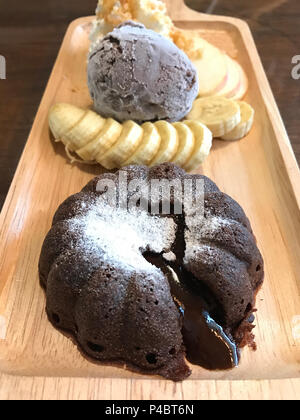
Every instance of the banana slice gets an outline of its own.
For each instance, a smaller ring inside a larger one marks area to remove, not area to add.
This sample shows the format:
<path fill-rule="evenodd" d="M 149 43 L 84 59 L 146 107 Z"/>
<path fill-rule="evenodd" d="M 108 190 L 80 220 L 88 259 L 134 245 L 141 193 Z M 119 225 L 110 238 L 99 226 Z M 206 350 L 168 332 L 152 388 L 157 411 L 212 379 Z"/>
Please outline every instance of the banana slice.
<path fill-rule="evenodd" d="M 241 139 L 247 135 L 250 131 L 253 125 L 254 119 L 254 109 L 248 104 L 245 102 L 241 101 L 236 103 L 240 106 L 241 116 L 241 121 L 232 131 L 225 135 L 221 137 L 222 140 L 231 141 L 233 141 Z"/>
<path fill-rule="evenodd" d="M 69 104 L 60 103 L 52 107 L 49 113 L 49 126 L 56 139 L 63 142 L 69 151 L 76 151 L 95 138 L 102 129 L 106 120 L 104 119 L 96 113 L 90 110 L 85 110 Z"/>
<path fill-rule="evenodd" d="M 80 121 L 70 130 L 66 134 L 66 136 L 69 141 L 68 148 L 73 151 L 80 149 L 93 140 L 100 133 L 104 126 L 107 121 L 99 115 L 92 111 L 88 110 Z"/>
<path fill-rule="evenodd" d="M 158 152 L 161 142 L 161 138 L 159 134 L 157 129 L 153 123 L 147 122 L 141 125 L 142 130 L 143 128 L 143 136 L 142 141 L 140 145 L 136 151 L 123 165 L 124 166 L 136 164 L 137 165 L 148 165 Z"/>
<path fill-rule="evenodd" d="M 195 142 L 194 135 L 190 128 L 187 125 L 180 122 L 171 124 L 175 127 L 177 132 L 179 141 L 179 146 L 176 154 L 172 160 L 173 163 L 181 167 L 186 163 L 191 156 L 194 148 Z"/>
<path fill-rule="evenodd" d="M 62 141 L 66 145 L 70 146 L 70 140 L 67 136 L 68 131 L 72 129 L 85 115 L 87 111 L 72 105 L 63 103 L 58 103 L 51 107 L 48 118 L 49 124 L 50 129 L 54 136 L 57 141 Z"/>
<path fill-rule="evenodd" d="M 100 133 L 95 139 L 88 143 L 84 142 L 86 145 L 80 149 L 75 152 L 84 160 L 88 161 L 97 160 L 96 157 L 104 154 L 112 147 L 119 137 L 122 131 L 122 125 L 110 118 L 104 121 L 106 121 Z"/>
<path fill-rule="evenodd" d="M 75 151 L 82 148 L 86 144 L 93 140 L 100 132 L 104 126 L 106 120 L 99 115 L 92 111 L 88 110 L 81 120 L 70 130 L 66 133 L 66 137 L 69 141 L 69 146 L 68 144 L 69 149 Z"/>
<path fill-rule="evenodd" d="M 121 167 L 134 153 L 139 146 L 142 140 L 143 134 L 143 129 L 139 125 L 132 121 L 126 121 L 123 125 L 122 131 L 116 143 L 104 155 L 100 153 L 97 155 L 96 159 L 101 165 L 107 169 L 112 169 Z"/>
<path fill-rule="evenodd" d="M 193 152 L 191 157 L 183 167 L 186 171 L 190 171 L 194 170 L 200 166 L 204 161 L 209 154 L 212 144 L 212 134 L 210 130 L 203 124 L 198 121 L 189 121 L 187 120 L 183 122 L 190 128 L 194 135 L 195 140 L 195 144 Z"/>
<path fill-rule="evenodd" d="M 212 133 L 214 137 L 221 137 L 231 131 L 240 123 L 241 119 L 240 107 L 237 103 L 229 99 L 221 97 L 206 97 L 197 99 L 194 103 L 191 111 L 188 115 L 186 119 L 199 121 L 206 125 Z"/>
<path fill-rule="evenodd" d="M 165 121 L 159 121 L 154 123 L 155 127 L 156 127 L 161 138 L 161 142 L 160 147 L 156 155 L 150 163 L 149 166 L 159 165 L 159 164 L 172 161 L 173 157 L 174 157 L 178 149 L 179 142 L 177 132 L 173 125 Z"/>

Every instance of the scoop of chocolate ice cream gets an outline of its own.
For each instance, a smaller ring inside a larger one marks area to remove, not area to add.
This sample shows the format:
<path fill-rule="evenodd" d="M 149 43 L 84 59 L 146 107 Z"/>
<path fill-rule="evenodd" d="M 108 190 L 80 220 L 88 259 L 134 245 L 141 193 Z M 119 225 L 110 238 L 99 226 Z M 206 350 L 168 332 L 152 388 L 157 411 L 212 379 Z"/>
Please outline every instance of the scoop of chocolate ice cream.
<path fill-rule="evenodd" d="M 171 122 L 180 120 L 188 114 L 197 95 L 198 89 L 198 82 L 196 70 L 187 56 L 173 42 L 151 30 L 146 29 L 144 25 L 129 21 L 117 27 L 94 46 L 89 56 L 88 69 L 88 85 L 94 104 L 95 110 L 103 117 L 111 117 L 121 122 L 129 119 L 139 122 L 160 120 L 164 119 Z"/>

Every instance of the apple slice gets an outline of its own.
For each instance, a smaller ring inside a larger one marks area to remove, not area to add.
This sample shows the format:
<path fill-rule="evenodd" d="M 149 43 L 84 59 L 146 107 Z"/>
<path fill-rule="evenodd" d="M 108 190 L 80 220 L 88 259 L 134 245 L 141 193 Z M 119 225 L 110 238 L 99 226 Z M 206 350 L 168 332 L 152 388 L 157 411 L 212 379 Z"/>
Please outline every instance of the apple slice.
<path fill-rule="evenodd" d="M 239 65 L 236 61 L 232 59 L 227 55 L 225 55 L 225 58 L 227 62 L 228 70 L 228 76 L 227 81 L 224 87 L 216 93 L 216 96 L 222 96 L 228 98 L 230 98 L 235 95 L 238 91 L 240 87 L 241 83 L 241 70 Z"/>
<path fill-rule="evenodd" d="M 241 66 L 237 63 L 240 69 L 241 77 L 241 81 L 239 86 L 235 93 L 230 98 L 230 99 L 239 101 L 239 100 L 243 99 L 248 89 L 249 84 L 248 79 L 244 71 Z"/>
<path fill-rule="evenodd" d="M 209 43 L 203 39 L 203 47 L 202 54 L 201 58 L 193 61 L 193 63 L 197 70 L 199 82 L 199 96 L 211 96 L 220 90 L 226 85 L 228 74 L 228 62 L 226 58 L 226 55 L 217 48 Z"/>

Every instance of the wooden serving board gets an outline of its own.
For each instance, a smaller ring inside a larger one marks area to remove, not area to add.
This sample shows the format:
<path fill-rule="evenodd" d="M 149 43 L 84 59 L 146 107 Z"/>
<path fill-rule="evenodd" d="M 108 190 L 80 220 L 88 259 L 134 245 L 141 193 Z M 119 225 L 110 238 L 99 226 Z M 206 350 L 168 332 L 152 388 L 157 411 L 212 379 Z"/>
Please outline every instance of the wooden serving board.
<path fill-rule="evenodd" d="M 138 375 L 126 370 L 92 363 L 83 358 L 72 341 L 53 328 L 45 316 L 45 296 L 39 284 L 37 267 L 41 246 L 57 207 L 66 197 L 78 191 L 95 175 L 101 171 L 100 167 L 73 166 L 68 163 L 62 145 L 51 142 L 47 121 L 48 108 L 54 103 L 62 101 L 85 107 L 91 104 L 86 84 L 86 56 L 89 45 L 88 38 L 92 17 L 78 19 L 70 25 L 34 123 L 0 218 L 0 399 L 239 399 L 300 398 L 300 210 L 300 174 L 285 130 L 249 30 L 245 23 L 237 19 L 202 15 L 190 11 L 181 2 L 172 0 L 170 12 L 177 25 L 183 28 L 198 30 L 204 37 L 225 50 L 242 64 L 249 78 L 250 88 L 246 99 L 256 110 L 254 129 L 246 139 L 231 143 L 215 141 L 210 157 L 199 171 L 212 178 L 222 190 L 234 197 L 244 208 L 250 219 L 265 260 L 266 274 L 264 286 L 257 299 L 256 336 L 258 348 L 256 352 L 244 349 L 240 367 L 228 372 L 210 372 L 195 366 L 191 377 L 182 383 L 175 383 L 156 377 Z"/>

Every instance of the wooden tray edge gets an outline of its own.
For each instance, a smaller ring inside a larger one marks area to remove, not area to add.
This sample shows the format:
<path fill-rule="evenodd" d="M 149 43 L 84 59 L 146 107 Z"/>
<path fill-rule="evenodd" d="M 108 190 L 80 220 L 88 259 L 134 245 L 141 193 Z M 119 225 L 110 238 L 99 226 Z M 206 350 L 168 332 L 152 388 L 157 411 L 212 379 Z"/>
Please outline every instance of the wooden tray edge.
<path fill-rule="evenodd" d="M 252 62 L 257 79 L 260 80 L 259 89 L 262 91 L 268 114 L 274 128 L 276 138 L 285 167 L 287 173 L 288 173 L 295 199 L 297 203 L 300 212 L 300 169 L 298 164 L 281 115 L 261 60 L 248 23 L 240 19 L 228 17 L 222 17 L 222 20 L 236 27 L 240 33 L 247 48 L 248 53 Z"/>
<path fill-rule="evenodd" d="M 70 37 L 71 37 L 74 30 L 79 24 L 83 23 L 87 23 L 87 19 L 88 20 L 92 21 L 93 16 L 83 17 L 73 20 L 69 25 L 67 29 L 63 39 L 54 64 L 47 83 L 39 105 L 29 134 L 23 150 L 19 160 L 19 162 L 9 189 L 1 211 L 0 216 L 0 234 L 3 227 L 4 221 L 9 210 L 14 192 L 17 179 L 22 166 L 23 158 L 26 153 L 30 140 L 33 135 L 34 129 L 41 114 L 43 109 L 44 99 L 48 94 L 51 90 L 51 85 L 54 81 L 52 76 L 54 75 L 60 59 L 67 44 Z"/>
<path fill-rule="evenodd" d="M 60 378 L 50 377 L 46 378 L 32 377 L 16 377 L 0 373 L 0 400 L 7 400 L 133 400 L 240 400 L 298 400 L 300 396 L 300 379 L 292 378 L 280 380 L 230 381 L 197 380 L 175 383 L 164 380 L 152 380 L 110 379 L 75 378 Z"/>

